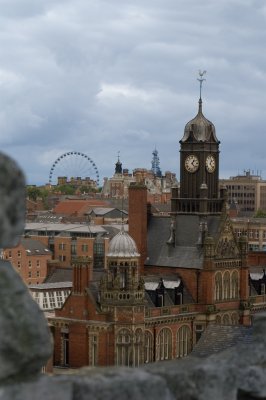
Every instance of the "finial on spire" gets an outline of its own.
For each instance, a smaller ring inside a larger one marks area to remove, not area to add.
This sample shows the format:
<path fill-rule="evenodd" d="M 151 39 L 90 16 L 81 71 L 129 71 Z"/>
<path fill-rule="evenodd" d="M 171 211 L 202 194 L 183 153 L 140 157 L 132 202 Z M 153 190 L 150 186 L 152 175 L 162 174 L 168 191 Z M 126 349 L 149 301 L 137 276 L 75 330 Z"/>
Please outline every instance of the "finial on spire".
<path fill-rule="evenodd" d="M 200 99 L 201 101 L 202 86 L 203 81 L 207 80 L 203 78 L 203 75 L 207 73 L 207 71 L 205 70 L 203 71 L 199 70 L 199 76 L 201 77 L 196 79 L 200 82 Z"/>
<path fill-rule="evenodd" d="M 118 161 L 120 161 L 120 149 L 118 152 Z"/>

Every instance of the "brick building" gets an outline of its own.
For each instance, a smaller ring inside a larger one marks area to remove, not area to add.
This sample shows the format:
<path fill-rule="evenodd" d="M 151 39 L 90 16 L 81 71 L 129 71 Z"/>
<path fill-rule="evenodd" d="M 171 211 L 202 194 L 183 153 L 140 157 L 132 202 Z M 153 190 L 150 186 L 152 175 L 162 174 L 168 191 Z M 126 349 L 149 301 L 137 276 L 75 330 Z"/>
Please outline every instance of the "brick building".
<path fill-rule="evenodd" d="M 141 183 L 129 186 L 129 235 L 123 229 L 110 241 L 105 264 L 101 270 L 96 271 L 90 258 L 78 257 L 72 261 L 74 275 L 72 291 L 61 309 L 55 311 L 55 316 L 48 319 L 53 328 L 55 345 L 54 360 L 56 365 L 75 367 L 87 365 L 121 365 L 136 366 L 145 363 L 182 357 L 188 355 L 208 325 L 214 324 L 233 325 L 250 325 L 252 313 L 266 306 L 266 299 L 256 289 L 249 275 L 247 259 L 247 239 L 244 235 L 237 238 L 227 213 L 227 201 L 226 190 L 218 187 L 219 153 L 219 142 L 216 136 L 214 125 L 203 116 L 201 98 L 197 116 L 186 125 L 184 135 L 180 142 L 181 165 L 180 188 L 172 188 L 171 216 L 153 215 L 147 201 L 147 187 Z M 251 285 L 253 300 L 250 304 Z"/>
<path fill-rule="evenodd" d="M 102 226 L 96 225 L 53 223 L 26 223 L 25 229 L 25 233 L 33 239 L 36 239 L 43 243 L 52 253 L 52 258 L 57 262 L 57 266 L 62 267 L 67 267 L 71 265 L 72 259 L 74 257 L 91 257 L 95 269 L 106 265 L 106 253 L 109 241 L 109 237 L 119 230 L 115 226 L 103 228 Z"/>
<path fill-rule="evenodd" d="M 3 253 L 3 257 L 11 262 L 12 265 L 19 274 L 23 280 L 27 285 L 35 284 L 39 284 L 43 282 L 47 275 L 48 265 L 52 258 L 52 254 L 47 245 L 43 244 L 41 241 L 26 237 L 22 237 L 19 243 L 16 247 L 10 248 L 5 249 Z"/>

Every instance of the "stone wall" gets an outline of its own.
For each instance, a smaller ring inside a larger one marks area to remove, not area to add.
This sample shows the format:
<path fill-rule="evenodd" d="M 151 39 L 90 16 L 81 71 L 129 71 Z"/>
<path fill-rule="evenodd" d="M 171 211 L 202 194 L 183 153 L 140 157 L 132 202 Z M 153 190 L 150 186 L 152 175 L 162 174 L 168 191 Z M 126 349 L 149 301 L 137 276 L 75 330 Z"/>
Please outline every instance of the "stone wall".
<path fill-rule="evenodd" d="M 49 376 L 41 373 L 41 368 L 51 356 L 52 350 L 51 336 L 43 314 L 33 300 L 19 276 L 8 261 L 0 260 L 0 400 L 29 400 L 33 399 L 44 400 L 127 399 L 164 400 L 227 400 L 266 399 L 266 313 L 258 314 L 255 319 L 252 343 L 248 345 L 239 345 L 234 348 L 205 359 L 198 359 L 191 356 L 181 360 L 156 363 L 137 368 L 84 368 L 71 375 Z M 0 247 L 8 247 L 14 244 L 23 230 L 24 205 L 23 204 L 25 183 L 17 165 L 5 156 L 0 154 L 0 223 Z"/>

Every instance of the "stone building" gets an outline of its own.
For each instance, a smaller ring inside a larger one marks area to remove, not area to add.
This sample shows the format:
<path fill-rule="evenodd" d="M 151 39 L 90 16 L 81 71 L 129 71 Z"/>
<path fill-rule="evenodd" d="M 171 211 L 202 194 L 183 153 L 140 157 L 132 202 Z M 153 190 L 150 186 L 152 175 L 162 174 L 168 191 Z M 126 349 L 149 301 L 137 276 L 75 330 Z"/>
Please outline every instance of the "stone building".
<path fill-rule="evenodd" d="M 234 204 L 237 206 L 237 212 L 239 216 L 253 216 L 259 210 L 266 211 L 266 181 L 262 179 L 260 175 L 252 173 L 250 170 L 246 170 L 243 175 L 239 175 L 232 177 L 228 179 L 221 179 L 220 184 L 226 186 L 228 194 L 228 201 L 229 205 Z"/>
<path fill-rule="evenodd" d="M 110 242 L 105 266 L 101 271 L 94 268 L 91 257 L 72 258 L 73 274 L 73 288 L 62 308 L 55 310 L 55 315 L 48 318 L 53 331 L 55 344 L 54 357 L 55 364 L 68 367 L 119 365 L 136 366 L 146 363 L 183 357 L 188 355 L 208 326 L 214 324 L 250 326 L 251 314 L 260 308 L 265 299 L 253 290 L 253 304 L 250 303 L 250 286 L 247 258 L 247 240 L 245 236 L 237 238 L 227 213 L 227 193 L 225 188 L 219 189 L 219 144 L 213 124 L 205 118 L 202 112 L 202 102 L 200 98 L 198 113 L 185 127 L 184 134 L 180 142 L 180 188 L 172 188 L 171 216 L 152 215 L 147 202 L 147 187 L 141 183 L 129 186 L 129 235 L 123 228 Z"/>
<path fill-rule="evenodd" d="M 156 148 L 153 152 L 152 166 L 151 170 L 144 168 L 135 168 L 131 174 L 128 169 L 123 169 L 119 156 L 115 166 L 115 174 L 109 179 L 105 177 L 102 192 L 104 198 L 128 199 L 128 191 L 131 184 L 136 183 L 143 183 L 147 186 L 148 192 L 148 201 L 151 203 L 166 203 L 170 202 L 171 194 L 171 187 L 177 183 L 176 176 L 175 174 L 167 170 L 163 176 L 159 166 L 159 161 L 158 152 Z"/>

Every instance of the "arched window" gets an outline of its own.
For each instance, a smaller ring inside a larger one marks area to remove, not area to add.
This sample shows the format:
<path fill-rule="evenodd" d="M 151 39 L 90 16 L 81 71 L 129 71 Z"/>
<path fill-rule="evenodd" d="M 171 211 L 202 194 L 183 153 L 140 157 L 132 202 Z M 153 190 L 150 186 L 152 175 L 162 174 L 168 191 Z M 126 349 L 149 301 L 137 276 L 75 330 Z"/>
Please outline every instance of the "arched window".
<path fill-rule="evenodd" d="M 219 324 L 219 326 L 222 322 L 221 316 L 219 315 L 217 315 L 216 318 L 216 324 Z"/>
<path fill-rule="evenodd" d="M 153 336 L 151 332 L 149 331 L 145 331 L 145 335 L 144 352 L 144 361 L 145 363 L 149 363 L 153 361 Z"/>
<path fill-rule="evenodd" d="M 239 297 L 239 282 L 238 273 L 237 271 L 233 271 L 231 274 L 231 298 L 236 299 Z"/>
<path fill-rule="evenodd" d="M 141 329 L 137 329 L 135 333 L 134 348 L 134 359 L 133 366 L 137 367 L 138 366 L 142 363 L 142 358 L 141 356 L 142 352 L 143 338 L 143 334 Z"/>
<path fill-rule="evenodd" d="M 132 343 L 130 331 L 126 329 L 121 329 L 118 333 L 116 343 L 116 364 L 122 366 L 131 366 L 132 364 Z"/>
<path fill-rule="evenodd" d="M 225 325 L 230 325 L 230 318 L 228 314 L 224 314 L 222 318 L 222 324 Z"/>
<path fill-rule="evenodd" d="M 229 271 L 226 271 L 223 276 L 223 299 L 225 299 L 225 300 L 230 298 L 230 275 Z"/>
<path fill-rule="evenodd" d="M 178 329 L 177 333 L 176 352 L 176 357 L 179 358 L 187 356 L 190 353 L 191 349 L 191 331 L 189 327 L 190 326 L 184 325 Z"/>
<path fill-rule="evenodd" d="M 222 300 L 222 276 L 221 272 L 217 272 L 215 275 L 215 300 L 217 301 Z"/>
<path fill-rule="evenodd" d="M 235 312 L 236 313 L 232 313 L 231 318 L 232 325 L 238 325 L 239 321 L 239 315 Z"/>
<path fill-rule="evenodd" d="M 156 359 L 159 360 L 164 360 L 171 359 L 172 357 L 172 334 L 171 330 L 167 328 L 163 328 L 159 333 L 157 337 L 157 341 L 156 352 L 157 354 Z"/>

